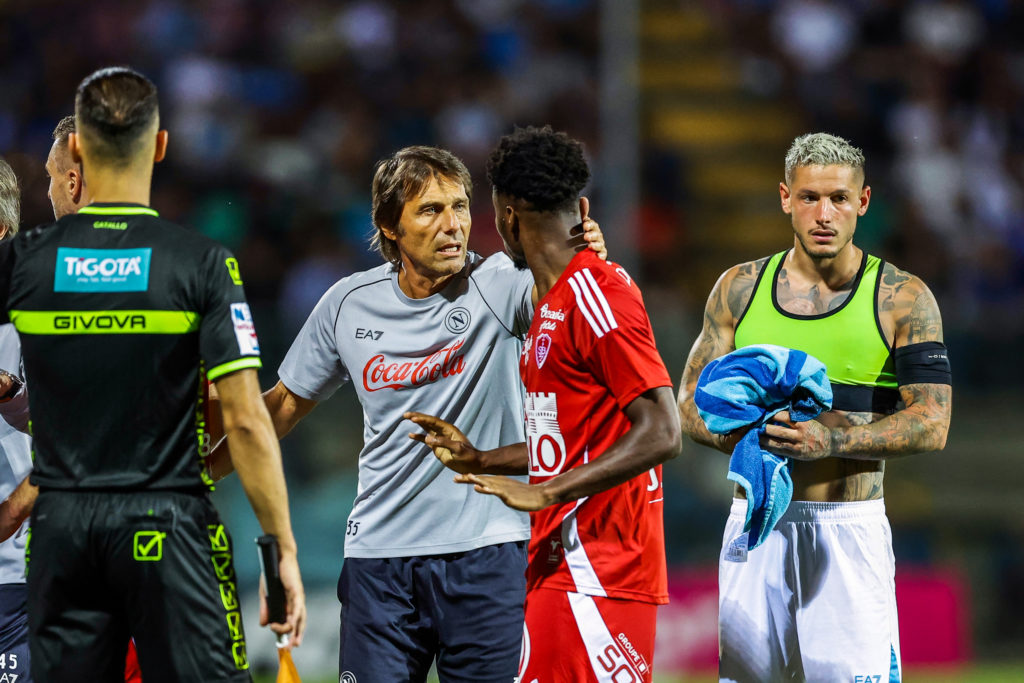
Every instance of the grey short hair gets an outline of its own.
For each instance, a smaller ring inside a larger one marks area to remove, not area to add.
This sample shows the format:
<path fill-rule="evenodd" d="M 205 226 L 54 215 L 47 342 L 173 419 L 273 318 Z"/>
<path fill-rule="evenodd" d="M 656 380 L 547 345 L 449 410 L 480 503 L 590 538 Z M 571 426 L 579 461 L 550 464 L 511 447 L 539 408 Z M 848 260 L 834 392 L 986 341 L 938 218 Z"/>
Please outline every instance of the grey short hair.
<path fill-rule="evenodd" d="M 18 232 L 20 220 L 20 190 L 18 180 L 12 168 L 4 159 L 0 157 L 0 226 L 6 227 L 5 237 L 11 237 Z"/>
<path fill-rule="evenodd" d="M 864 177 L 865 158 L 862 150 L 854 146 L 848 141 L 840 137 L 825 133 L 813 133 L 800 136 L 794 140 L 785 157 L 785 180 L 790 185 L 796 168 L 806 166 L 826 166 L 833 165 L 844 166 L 857 170 Z"/>

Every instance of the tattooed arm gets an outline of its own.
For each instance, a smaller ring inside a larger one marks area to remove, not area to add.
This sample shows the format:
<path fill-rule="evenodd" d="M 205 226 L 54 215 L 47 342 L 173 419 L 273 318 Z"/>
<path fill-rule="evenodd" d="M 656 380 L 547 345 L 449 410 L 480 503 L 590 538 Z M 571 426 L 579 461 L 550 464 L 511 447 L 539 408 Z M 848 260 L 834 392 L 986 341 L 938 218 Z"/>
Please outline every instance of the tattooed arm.
<path fill-rule="evenodd" d="M 768 425 L 765 446 L 774 452 L 798 459 L 811 460 L 829 456 L 865 460 L 880 460 L 922 452 L 940 450 L 945 446 L 951 415 L 951 385 L 924 383 L 899 386 L 905 408 L 869 424 L 829 428 L 816 421 L 792 423 L 787 413 L 781 413 L 775 418 L 788 423 L 787 427 Z M 941 318 L 934 296 L 920 279 L 887 265 L 879 295 L 883 329 L 892 330 L 895 348 L 923 342 L 943 340 Z"/>
<path fill-rule="evenodd" d="M 737 265 L 722 274 L 710 293 L 704 314 L 703 328 L 692 346 L 682 377 L 678 400 L 683 433 L 688 435 L 696 442 L 713 447 L 726 453 L 731 453 L 741 434 L 717 435 L 709 432 L 699 414 L 693 398 L 700 373 L 710 361 L 735 350 L 735 326 L 750 298 L 757 276 L 767 259 Z"/>

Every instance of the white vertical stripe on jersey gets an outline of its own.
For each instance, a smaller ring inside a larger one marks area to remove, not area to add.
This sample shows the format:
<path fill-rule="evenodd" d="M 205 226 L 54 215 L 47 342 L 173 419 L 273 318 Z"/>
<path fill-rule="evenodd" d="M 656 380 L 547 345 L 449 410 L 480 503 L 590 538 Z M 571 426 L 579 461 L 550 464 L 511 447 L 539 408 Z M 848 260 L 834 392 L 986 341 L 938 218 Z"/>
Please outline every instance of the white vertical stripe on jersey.
<path fill-rule="evenodd" d="M 590 561 L 579 535 L 576 520 L 576 513 L 581 506 L 588 498 L 584 497 L 578 500 L 576 504 L 563 518 L 561 525 L 561 539 L 568 569 L 576 587 L 577 591 L 602 597 L 607 595 Z"/>
<path fill-rule="evenodd" d="M 602 308 L 598 302 L 597 297 L 604 298 L 599 288 L 595 289 L 591 287 L 590 282 L 585 278 L 583 272 L 588 269 L 573 274 L 572 278 L 579 286 L 588 308 L 592 316 L 599 322 L 605 333 L 609 332 L 615 325 L 613 319 L 610 324 Z"/>
<path fill-rule="evenodd" d="M 583 594 L 568 592 L 567 596 L 582 640 L 586 648 L 592 669 L 599 683 L 614 683 L 612 672 L 607 671 L 606 667 L 598 665 L 598 657 L 602 655 L 609 645 L 615 645 L 611 635 L 596 605 L 591 597 Z"/>
<path fill-rule="evenodd" d="M 644 681 L 644 676 L 622 652 L 622 647 L 615 641 L 591 596 L 569 592 L 567 596 L 582 640 L 586 648 L 593 672 L 599 683 L 614 683 L 630 681 Z M 622 676 L 628 673 L 630 678 Z"/>
<path fill-rule="evenodd" d="M 590 286 L 592 292 L 599 303 L 612 330 L 618 327 L 617 322 L 608 303 L 606 298 L 592 274 L 589 268 L 585 268 L 581 271 L 585 280 Z"/>
<path fill-rule="evenodd" d="M 568 283 L 575 294 L 577 305 L 579 309 L 591 327 L 596 336 L 599 338 L 603 336 L 605 332 L 593 317 L 587 304 L 583 297 L 580 286 L 575 280 L 575 274 L 569 278 Z"/>

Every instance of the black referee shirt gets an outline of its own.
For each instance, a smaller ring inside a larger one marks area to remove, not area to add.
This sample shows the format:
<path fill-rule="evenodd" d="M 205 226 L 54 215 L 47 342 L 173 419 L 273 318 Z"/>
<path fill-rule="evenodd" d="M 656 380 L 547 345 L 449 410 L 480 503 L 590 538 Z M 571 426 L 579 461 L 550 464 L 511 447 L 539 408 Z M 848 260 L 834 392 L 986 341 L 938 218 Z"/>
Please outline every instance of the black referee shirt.
<path fill-rule="evenodd" d="M 139 205 L 92 204 L 52 225 L 20 233 L 0 247 L 0 322 L 12 321 L 21 337 L 34 440 L 34 466 L 31 482 L 46 489 L 125 490 L 155 489 L 204 490 L 211 484 L 203 467 L 205 379 L 213 380 L 243 368 L 260 368 L 259 349 L 236 261 L 228 250 L 211 240 L 160 218 L 155 210 Z"/>

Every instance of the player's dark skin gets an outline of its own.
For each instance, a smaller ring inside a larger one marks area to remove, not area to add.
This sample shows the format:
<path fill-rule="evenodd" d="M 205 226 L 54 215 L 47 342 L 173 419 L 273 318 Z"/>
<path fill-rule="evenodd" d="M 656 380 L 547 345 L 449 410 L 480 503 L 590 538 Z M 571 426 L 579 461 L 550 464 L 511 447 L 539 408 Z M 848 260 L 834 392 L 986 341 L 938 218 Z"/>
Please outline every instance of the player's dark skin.
<path fill-rule="evenodd" d="M 428 432 L 409 436 L 430 446 L 441 461 L 458 473 L 454 481 L 474 485 L 476 492 L 499 496 L 509 507 L 531 511 L 574 500 L 606 490 L 631 479 L 677 455 L 681 449 L 681 433 L 670 387 L 660 387 L 645 391 L 624 409 L 631 422 L 630 429 L 597 458 L 538 484 L 530 484 L 502 475 L 527 473 L 528 453 L 525 442 L 487 451 L 477 451 L 455 427 L 434 417 L 416 413 L 405 413 L 406 417 Z M 538 211 L 522 200 L 495 192 L 492 196 L 498 229 L 511 256 L 525 261 L 534 276 L 539 300 L 547 294 L 568 266 L 578 250 L 570 233 L 588 211 L 589 201 L 581 197 L 578 209 L 562 211 Z"/>
<path fill-rule="evenodd" d="M 774 418 L 783 425 L 768 425 L 762 445 L 770 451 L 794 460 L 791 473 L 794 484 L 793 500 L 837 502 L 871 500 L 883 497 L 883 474 L 886 459 L 944 448 L 950 422 L 951 386 L 941 384 L 909 384 L 898 387 L 903 407 L 890 415 L 869 412 L 829 411 L 810 421 L 795 423 L 785 411 Z M 826 313 L 842 304 L 850 295 L 863 252 L 852 243 L 856 219 L 866 211 L 871 194 L 859 171 L 841 166 L 797 167 L 790 186 L 779 184 L 783 210 L 793 216 L 794 248 L 783 264 L 775 290 L 780 306 L 788 312 L 802 315 Z M 735 330 L 767 258 L 734 266 L 721 276 L 708 298 L 702 331 L 693 345 L 682 378 L 678 402 L 684 431 L 696 441 L 730 454 L 742 434 L 711 435 L 698 414 L 692 398 L 700 372 L 713 359 L 735 350 Z M 943 339 L 941 317 L 933 295 L 921 280 L 887 263 L 882 271 L 878 299 L 879 319 L 887 341 L 896 347 Z M 736 486 L 735 496 L 744 498 L 743 490 Z"/>

